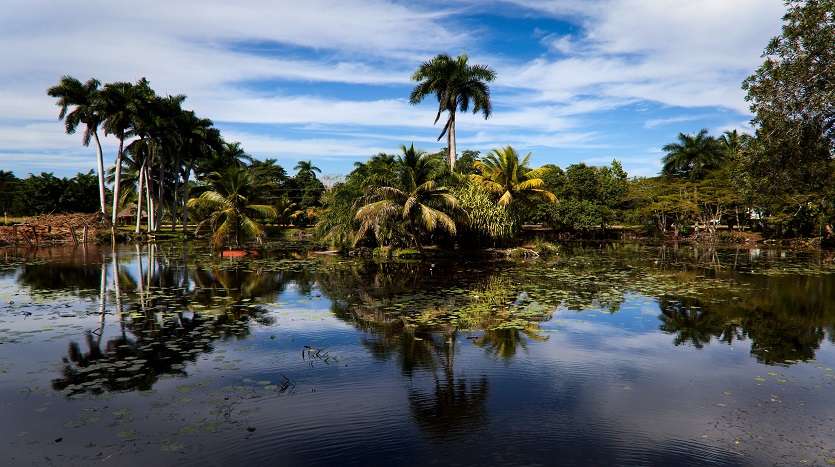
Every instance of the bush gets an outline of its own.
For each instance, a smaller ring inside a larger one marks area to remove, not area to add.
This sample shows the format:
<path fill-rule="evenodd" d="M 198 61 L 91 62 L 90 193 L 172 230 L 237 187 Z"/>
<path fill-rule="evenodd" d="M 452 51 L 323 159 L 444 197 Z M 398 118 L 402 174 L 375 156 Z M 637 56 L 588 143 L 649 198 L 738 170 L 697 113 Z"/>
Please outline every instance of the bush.
<path fill-rule="evenodd" d="M 458 237 L 460 241 L 475 245 L 500 243 L 511 239 L 518 231 L 519 223 L 513 213 L 508 209 L 498 206 L 492 195 L 479 185 L 468 182 L 453 190 L 453 194 L 457 199 L 462 213 L 457 223 L 459 232 Z"/>
<path fill-rule="evenodd" d="M 588 200 L 581 200 L 570 198 L 561 201 L 560 203 L 552 205 L 543 205 L 540 212 L 540 218 L 543 223 L 557 230 L 566 231 L 576 231 L 585 232 L 600 227 L 604 222 L 604 218 L 601 207 Z"/>

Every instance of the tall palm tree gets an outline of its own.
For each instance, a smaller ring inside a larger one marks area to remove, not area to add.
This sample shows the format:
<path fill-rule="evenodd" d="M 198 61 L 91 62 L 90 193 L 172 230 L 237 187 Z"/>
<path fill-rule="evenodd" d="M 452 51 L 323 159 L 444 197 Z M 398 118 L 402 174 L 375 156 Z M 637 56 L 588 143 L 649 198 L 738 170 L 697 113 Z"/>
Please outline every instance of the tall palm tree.
<path fill-rule="evenodd" d="M 665 145 L 662 149 L 667 154 L 662 158 L 663 164 L 662 173 L 667 176 L 680 178 L 701 179 L 710 171 L 719 167 L 724 160 L 725 154 L 721 145 L 714 137 L 708 135 L 708 129 L 703 129 L 695 134 L 678 133 L 678 142 Z"/>
<path fill-rule="evenodd" d="M 71 76 L 65 75 L 58 84 L 48 89 L 47 95 L 58 99 L 57 104 L 60 108 L 58 120 L 64 120 L 66 132 L 73 135 L 80 124 L 84 125 L 82 140 L 83 146 L 89 146 L 91 139 L 95 141 L 97 156 L 97 169 L 99 186 L 100 212 L 104 216 L 106 209 L 103 155 L 97 129 L 104 119 L 99 81 L 93 78 L 83 83 Z"/>
<path fill-rule="evenodd" d="M 209 119 L 199 118 L 191 111 L 185 111 L 181 116 L 181 131 L 185 140 L 181 152 L 181 163 L 178 169 L 180 173 L 178 179 L 182 179 L 182 198 L 183 199 L 181 217 L 183 233 L 188 223 L 188 205 L 187 201 L 190 197 L 190 186 L 189 182 L 192 172 L 196 172 L 201 162 L 212 157 L 223 149 L 224 144 L 217 129 L 213 127 L 213 122 Z"/>
<path fill-rule="evenodd" d="M 321 169 L 314 165 L 313 165 L 312 161 L 299 161 L 294 168 L 297 172 L 297 177 L 311 178 L 315 178 L 316 172 L 321 173 Z"/>
<path fill-rule="evenodd" d="M 113 198 L 112 211 L 112 224 L 115 226 L 119 209 L 122 172 L 122 164 L 124 153 L 124 143 L 132 124 L 134 114 L 137 110 L 137 104 L 133 84 L 126 82 L 118 82 L 105 85 L 102 91 L 102 95 L 105 135 L 112 134 L 119 140 L 119 145 L 114 166 Z"/>
<path fill-rule="evenodd" d="M 384 229 L 394 224 L 395 229 L 401 228 L 414 245 L 421 246 L 420 236 L 424 233 L 432 233 L 440 229 L 452 235 L 456 234 L 456 223 L 446 211 L 457 209 L 457 200 L 446 187 L 438 186 L 434 179 L 439 170 L 433 158 L 424 152 L 415 150 L 413 145 L 407 149 L 405 145 L 401 147 L 403 154 L 398 158 L 399 180 L 397 186 L 373 186 L 368 188 L 364 205 L 356 212 L 355 219 L 361 223 L 355 238 L 355 242 L 361 239 L 372 230 L 380 243 L 385 243 L 382 233 Z"/>
<path fill-rule="evenodd" d="M 259 243 L 263 236 L 263 228 L 255 219 L 259 217 L 276 218 L 276 210 L 272 206 L 254 203 L 260 188 L 256 180 L 248 169 L 239 167 L 230 167 L 221 174 L 215 173 L 210 176 L 210 189 L 202 193 L 199 197 L 190 199 L 188 203 L 189 207 L 205 209 L 209 213 L 206 219 L 198 224 L 197 230 L 208 223 L 213 230 L 212 243 L 218 247 L 230 241 L 239 246 L 242 236 L 254 237 Z"/>
<path fill-rule="evenodd" d="M 522 198 L 536 197 L 549 202 L 557 202 L 556 196 L 545 188 L 545 182 L 541 177 L 551 169 L 547 167 L 532 169 L 528 166 L 531 155 L 530 153 L 520 160 L 518 153 L 511 146 L 493 150 L 481 160 L 474 163 L 480 174 L 470 175 L 471 180 L 499 196 L 498 200 L 499 206 L 509 206 L 515 199 Z"/>
<path fill-rule="evenodd" d="M 432 93 L 438 99 L 438 110 L 435 120 L 436 125 L 443 112 L 448 112 L 448 118 L 443 130 L 437 139 L 439 140 L 447 134 L 450 171 L 454 170 L 456 154 L 456 111 L 467 112 L 472 104 L 472 113 L 481 112 L 486 120 L 491 115 L 492 107 L 488 83 L 495 80 L 497 74 L 487 65 L 469 65 L 467 55 L 463 54 L 453 58 L 445 54 L 439 54 L 431 60 L 423 63 L 413 75 L 411 80 L 419 82 L 410 94 L 410 103 L 417 104 Z"/>

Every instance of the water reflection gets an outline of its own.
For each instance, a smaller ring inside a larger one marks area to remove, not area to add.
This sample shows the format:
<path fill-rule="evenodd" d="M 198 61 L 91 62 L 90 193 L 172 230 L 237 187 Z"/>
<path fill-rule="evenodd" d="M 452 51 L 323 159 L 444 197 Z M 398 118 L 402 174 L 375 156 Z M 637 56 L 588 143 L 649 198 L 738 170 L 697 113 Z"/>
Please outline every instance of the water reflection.
<path fill-rule="evenodd" d="M 456 381 L 453 359 L 462 336 L 491 357 L 510 361 L 531 345 L 548 339 L 539 327 L 559 309 L 580 312 L 591 309 L 617 314 L 631 292 L 655 298 L 659 310 L 657 329 L 672 336 L 671 345 L 701 349 L 713 343 L 730 345 L 750 341 L 751 354 L 762 364 L 787 364 L 812 359 L 824 339 L 833 337 L 835 282 L 829 268 L 821 274 L 781 274 L 828 263 L 827 257 L 791 263 L 782 255 L 741 253 L 737 250 L 659 248 L 654 251 L 628 245 L 577 247 L 556 262 L 519 264 L 466 262 L 410 263 L 313 259 L 298 253 L 255 260 L 220 261 L 193 248 L 151 245 L 120 252 L 85 251 L 29 257 L 20 266 L 16 282 L 33 291 L 60 291 L 83 297 L 98 295 L 99 328 L 87 331 L 80 342 L 72 342 L 63 360 L 63 374 L 52 386 L 70 393 L 151 388 L 161 374 L 183 374 L 185 365 L 211 350 L 216 339 L 246 338 L 254 321 L 268 326 L 273 318 L 263 305 L 273 303 L 291 285 L 304 297 L 319 292 L 330 301 L 333 315 L 362 331 L 362 345 L 378 360 L 395 360 L 406 377 L 423 370 L 436 375 L 432 398 L 416 393 L 415 412 L 448 411 L 441 405 L 466 400 L 488 391 L 486 380 Z M 120 334 L 104 338 L 106 321 L 118 321 Z"/>

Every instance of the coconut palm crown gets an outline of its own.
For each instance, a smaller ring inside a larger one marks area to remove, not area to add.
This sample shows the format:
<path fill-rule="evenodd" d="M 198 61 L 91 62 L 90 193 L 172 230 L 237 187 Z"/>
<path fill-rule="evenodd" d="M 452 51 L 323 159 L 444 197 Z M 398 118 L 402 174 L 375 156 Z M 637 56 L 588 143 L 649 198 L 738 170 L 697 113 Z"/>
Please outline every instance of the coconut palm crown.
<path fill-rule="evenodd" d="M 492 112 L 492 107 L 488 83 L 495 80 L 496 74 L 489 66 L 476 64 L 470 66 L 467 55 L 463 54 L 453 58 L 445 54 L 439 54 L 431 60 L 423 63 L 412 76 L 412 80 L 418 83 L 410 94 L 410 103 L 417 104 L 430 95 L 435 95 L 438 102 L 438 109 L 435 120 L 436 125 L 443 112 L 448 112 L 447 122 L 437 140 L 447 135 L 448 145 L 448 159 L 450 170 L 454 170 L 456 154 L 456 111 L 467 112 L 472 107 L 473 114 L 481 112 L 485 119 L 489 118 Z"/>
<path fill-rule="evenodd" d="M 520 160 L 518 153 L 510 146 L 492 150 L 489 154 L 475 164 L 480 173 L 469 176 L 473 181 L 499 196 L 498 205 L 505 207 L 511 204 L 514 200 L 536 197 L 549 202 L 557 202 L 556 196 L 545 188 L 545 183 L 541 176 L 551 169 L 544 167 L 533 169 L 529 168 L 530 153 Z"/>
<path fill-rule="evenodd" d="M 435 178 L 441 171 L 438 160 L 424 152 L 415 150 L 414 146 L 401 146 L 402 154 L 398 159 L 398 181 L 396 185 L 373 186 L 368 188 L 364 205 L 356 212 L 355 219 L 361 223 L 354 239 L 359 242 L 368 232 L 373 231 L 379 243 L 389 243 L 385 232 L 403 232 L 413 244 L 420 246 L 421 235 L 425 233 L 431 234 L 439 229 L 455 236 L 456 228 L 454 220 L 446 211 L 451 211 L 457 208 L 457 200 L 446 188 L 437 184 Z"/>
<path fill-rule="evenodd" d="M 708 130 L 704 129 L 695 134 L 678 133 L 677 142 L 665 145 L 662 149 L 667 154 L 662 158 L 663 164 L 662 173 L 667 176 L 672 177 L 696 179 L 701 179 L 710 171 L 720 166 L 726 154 L 721 144 L 714 138 L 708 135 Z"/>
<path fill-rule="evenodd" d="M 263 227 L 257 222 L 255 218 L 275 218 L 277 214 L 274 207 L 267 205 L 253 203 L 261 187 L 248 169 L 232 166 L 222 173 L 210 173 L 210 189 L 202 193 L 199 197 L 191 198 L 188 202 L 189 208 L 197 208 L 203 210 L 209 214 L 197 227 L 197 232 L 208 223 L 213 231 L 212 244 L 218 247 L 231 242 L 239 246 L 243 237 L 255 238 L 260 244 L 264 233 Z"/>
<path fill-rule="evenodd" d="M 49 88 L 46 94 L 57 99 L 56 105 L 60 108 L 58 118 L 64 121 L 66 134 L 74 134 L 80 124 L 84 125 L 82 140 L 83 146 L 89 146 L 92 138 L 96 144 L 98 181 L 99 185 L 100 211 L 103 215 L 106 210 L 103 155 L 97 129 L 104 119 L 100 87 L 100 82 L 93 78 L 83 83 L 71 76 L 66 75 L 61 78 L 58 84 Z"/>

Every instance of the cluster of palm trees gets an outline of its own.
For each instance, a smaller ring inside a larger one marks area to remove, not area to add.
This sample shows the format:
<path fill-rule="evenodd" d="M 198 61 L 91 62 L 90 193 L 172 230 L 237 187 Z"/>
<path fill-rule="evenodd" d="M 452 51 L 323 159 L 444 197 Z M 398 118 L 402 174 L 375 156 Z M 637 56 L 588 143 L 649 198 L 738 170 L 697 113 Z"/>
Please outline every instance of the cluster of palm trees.
<path fill-rule="evenodd" d="M 740 133 L 736 130 L 726 131 L 718 138 L 710 135 L 707 129 L 703 129 L 694 134 L 679 133 L 677 141 L 666 145 L 662 148 L 664 152 L 662 174 L 669 177 L 697 180 L 702 179 L 711 172 L 721 167 L 726 162 L 736 157 L 745 146 L 751 143 L 752 139 L 750 135 Z"/>
<path fill-rule="evenodd" d="M 204 175 L 233 166 L 239 166 L 248 158 L 238 143 L 226 143 L 210 119 L 198 117 L 193 111 L 181 108 L 186 96 L 158 96 L 144 77 L 135 83 L 117 82 L 102 85 L 97 79 L 90 79 L 83 83 L 74 77 L 64 76 L 57 84 L 48 90 L 48 95 L 57 99 L 59 118 L 64 121 L 67 134 L 81 129 L 83 133 L 82 142 L 86 147 L 93 141 L 96 150 L 100 213 L 106 220 L 108 208 L 105 165 L 100 133 L 114 136 L 119 142 L 110 173 L 113 188 L 110 206 L 110 220 L 115 226 L 120 213 L 120 207 L 130 200 L 136 204 L 136 233 L 140 230 L 141 220 L 145 212 L 148 232 L 159 230 L 164 215 L 169 215 L 173 226 L 180 220 L 184 229 L 188 221 L 189 180 L 193 174 Z"/>
<path fill-rule="evenodd" d="M 416 105 L 432 94 L 438 102 L 435 124 L 445 112 L 448 118 L 437 140 L 447 137 L 446 153 L 431 154 L 403 145 L 399 156 L 380 154 L 363 163 L 357 163 L 354 171 L 326 197 L 322 217 L 318 225 L 320 236 L 332 244 L 349 241 L 353 244 L 371 240 L 378 245 L 420 246 L 426 241 L 437 241 L 440 236 L 451 238 L 457 236 L 459 223 L 471 223 L 472 217 L 481 214 L 461 206 L 452 190 L 463 185 L 476 185 L 495 198 L 495 209 L 506 210 L 536 198 L 552 204 L 557 197 L 545 188 L 545 183 L 541 177 L 548 168 L 533 169 L 529 167 L 530 154 L 522 159 L 511 146 L 493 150 L 487 157 L 474 163 L 475 173 L 456 172 L 456 113 L 471 111 L 489 119 L 492 112 L 489 83 L 495 80 L 497 74 L 488 66 L 470 63 L 466 54 L 456 57 L 440 54 L 419 66 L 411 78 L 417 83 L 410 95 L 410 102 Z"/>
<path fill-rule="evenodd" d="M 451 172 L 444 160 L 445 152 L 431 154 L 403 145 L 399 156 L 380 154 L 362 163 L 357 163 L 344 182 L 335 186 L 324 198 L 322 211 L 317 228 L 320 238 L 335 246 L 350 244 L 368 243 L 380 246 L 420 247 L 429 242 L 442 242 L 453 240 L 459 232 L 459 226 L 485 225 L 475 218 L 486 214 L 470 205 L 460 203 L 454 192 L 464 187 L 470 186 L 482 191 L 492 199 L 492 210 L 521 212 L 537 202 L 556 203 L 556 196 L 546 188 L 542 177 L 551 169 L 547 167 L 533 169 L 529 166 L 530 154 L 522 158 L 511 146 L 492 150 L 485 158 L 475 162 L 476 173 Z"/>

